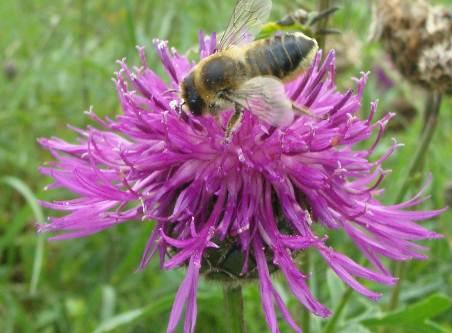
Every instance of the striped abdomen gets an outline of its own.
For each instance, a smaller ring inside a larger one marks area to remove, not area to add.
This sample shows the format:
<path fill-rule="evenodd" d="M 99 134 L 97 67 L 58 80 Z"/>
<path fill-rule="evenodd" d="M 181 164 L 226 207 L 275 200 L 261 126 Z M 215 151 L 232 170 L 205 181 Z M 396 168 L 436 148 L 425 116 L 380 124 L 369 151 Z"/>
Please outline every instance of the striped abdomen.
<path fill-rule="evenodd" d="M 308 37 L 301 33 L 285 33 L 287 34 L 278 35 L 268 39 L 255 41 L 249 47 L 245 54 L 245 61 L 251 72 L 251 76 L 262 76 L 269 75 L 277 77 L 282 80 L 290 80 L 311 63 L 317 51 L 318 47 L 316 41 Z"/>

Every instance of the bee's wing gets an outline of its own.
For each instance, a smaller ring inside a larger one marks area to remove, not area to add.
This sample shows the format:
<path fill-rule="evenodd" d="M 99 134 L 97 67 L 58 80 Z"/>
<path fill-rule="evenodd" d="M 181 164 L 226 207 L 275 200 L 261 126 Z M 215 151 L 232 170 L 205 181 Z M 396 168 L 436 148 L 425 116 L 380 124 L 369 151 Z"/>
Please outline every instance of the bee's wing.
<path fill-rule="evenodd" d="M 248 109 L 252 113 L 261 119 L 274 126 L 278 127 L 282 127 L 290 125 L 294 118 L 294 113 L 291 100 L 287 96 L 285 92 L 283 83 L 277 79 L 270 77 L 256 77 L 244 83 L 240 88 L 235 91 L 233 100 L 240 105 Z"/>
<path fill-rule="evenodd" d="M 217 50 L 223 50 L 233 45 L 237 45 L 249 34 L 253 34 L 253 28 L 257 28 L 265 22 L 269 17 L 272 5 L 271 0 L 237 0 L 231 17 L 230 18 L 227 28 L 220 38 L 217 46 Z"/>

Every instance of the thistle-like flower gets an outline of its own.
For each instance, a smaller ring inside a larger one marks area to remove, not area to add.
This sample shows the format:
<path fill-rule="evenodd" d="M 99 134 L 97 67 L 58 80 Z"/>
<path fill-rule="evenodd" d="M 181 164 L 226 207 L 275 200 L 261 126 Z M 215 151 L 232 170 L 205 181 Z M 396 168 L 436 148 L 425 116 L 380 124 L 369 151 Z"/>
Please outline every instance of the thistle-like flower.
<path fill-rule="evenodd" d="M 168 85 L 148 67 L 143 49 L 139 49 L 142 65 L 132 71 L 122 60 L 115 81 L 123 112 L 114 119 L 101 119 L 89 112 L 100 128 L 75 129 L 80 135 L 79 143 L 69 143 L 57 138 L 41 139 L 40 144 L 50 151 L 56 160 L 53 164 L 42 168 L 42 173 L 53 178 L 52 188 L 63 187 L 77 195 L 73 200 L 42 203 L 48 208 L 68 212 L 64 217 L 50 217 L 50 223 L 39 227 L 41 231 L 63 232 L 52 239 L 64 239 L 87 236 L 125 222 L 155 223 L 139 267 L 144 269 L 157 251 L 163 269 L 187 267 L 186 276 L 177 293 L 169 320 L 168 332 L 173 332 L 186 306 L 184 332 L 194 332 L 197 311 L 196 300 L 197 286 L 201 273 L 207 278 L 234 282 L 244 279 L 255 279 L 259 282 L 265 318 L 272 332 L 278 332 L 276 309 L 296 332 L 301 332 L 272 282 L 271 272 L 280 270 L 295 297 L 314 314 L 324 317 L 329 315 L 329 310 L 315 299 L 308 288 L 306 272 L 301 272 L 294 261 L 296 254 L 308 248 L 316 250 L 343 281 L 359 293 L 371 299 L 377 299 L 380 295 L 361 284 L 357 278 L 390 285 L 396 282 L 381 262 L 382 257 L 398 260 L 422 259 L 424 249 L 412 241 L 441 237 L 415 223 L 439 215 L 442 211 L 412 211 L 408 210 L 424 201 L 420 193 L 410 200 L 396 205 L 385 206 L 376 198 L 381 191 L 377 188 L 386 173 L 381 165 L 399 145 L 394 143 L 387 153 L 374 162 L 369 160 L 392 113 L 374 122 L 377 104 L 371 103 L 369 118 L 360 120 L 359 114 L 367 73 L 356 79 L 356 91 L 338 92 L 335 85 L 335 65 L 334 52 L 330 52 L 322 63 L 320 53 L 306 73 L 285 86 L 287 95 L 298 105 L 308 108 L 316 117 L 299 114 L 287 128 L 273 128 L 246 111 L 242 122 L 229 143 L 224 142 L 225 128 L 232 111 L 225 111 L 216 118 L 210 116 L 196 117 L 179 112 L 180 99 L 176 90 L 193 65 L 187 58 L 168 48 L 166 42 L 156 41 L 156 48 L 170 81 Z M 374 268 L 366 268 L 328 246 L 327 232 L 331 229 L 340 229 L 349 236 Z M 205 57 L 215 51 L 215 36 L 200 37 L 200 56 Z M 378 132 L 376 140 L 368 149 L 358 150 L 357 144 L 368 139 L 374 131 Z"/>

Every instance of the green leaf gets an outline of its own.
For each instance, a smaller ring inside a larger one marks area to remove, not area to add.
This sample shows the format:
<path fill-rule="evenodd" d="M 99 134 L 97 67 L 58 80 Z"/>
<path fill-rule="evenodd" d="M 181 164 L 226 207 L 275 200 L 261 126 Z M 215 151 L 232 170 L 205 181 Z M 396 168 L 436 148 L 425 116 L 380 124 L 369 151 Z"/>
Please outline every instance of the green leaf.
<path fill-rule="evenodd" d="M 37 199 L 30 188 L 21 180 L 15 177 L 6 176 L 2 178 L 0 181 L 10 186 L 22 195 L 32 210 L 37 223 L 41 224 L 45 223 L 44 215 L 42 210 L 39 204 Z M 37 235 L 37 240 L 34 253 L 34 257 L 32 275 L 30 285 L 30 295 L 35 295 L 41 272 L 44 253 L 44 243 L 45 239 L 43 235 Z"/>
<path fill-rule="evenodd" d="M 37 221 L 37 223 L 45 223 L 44 215 L 41 208 L 38 203 L 37 199 L 29 187 L 21 180 L 15 177 L 6 176 L 8 177 L 2 177 L 1 182 L 2 182 L 10 186 L 22 195 L 30 206 Z"/>
<path fill-rule="evenodd" d="M 357 324 L 354 324 L 350 325 L 345 325 L 345 327 L 338 332 L 343 333 L 347 333 L 351 332 L 356 333 L 372 333 L 367 328 L 361 325 Z"/>
<path fill-rule="evenodd" d="M 408 326 L 423 324 L 425 320 L 432 318 L 445 312 L 451 307 L 452 303 L 451 299 L 446 296 L 439 294 L 434 294 L 427 298 L 409 306 L 402 310 L 396 311 L 386 314 L 381 317 L 370 318 L 362 321 L 363 324 L 369 327 L 378 326 L 401 326 L 410 327 Z"/>
<path fill-rule="evenodd" d="M 406 327 L 412 332 L 415 333 L 451 333 L 451 331 L 444 328 L 435 323 L 430 321 L 425 321 L 427 322 L 417 324 L 415 325 L 410 325 Z"/>

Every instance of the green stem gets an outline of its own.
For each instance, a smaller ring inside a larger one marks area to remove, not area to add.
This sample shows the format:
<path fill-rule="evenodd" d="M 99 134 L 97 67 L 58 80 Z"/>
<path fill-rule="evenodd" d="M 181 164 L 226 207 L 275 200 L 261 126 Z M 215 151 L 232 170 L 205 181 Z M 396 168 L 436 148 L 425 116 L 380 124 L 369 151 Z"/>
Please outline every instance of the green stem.
<path fill-rule="evenodd" d="M 399 281 L 398 282 L 395 286 L 391 294 L 390 300 L 388 308 L 389 311 L 396 309 L 398 305 L 400 294 L 402 282 L 405 277 L 405 274 L 407 270 L 407 263 L 405 262 L 398 262 L 395 267 L 395 276 L 398 277 Z"/>
<path fill-rule="evenodd" d="M 352 294 L 353 290 L 352 288 L 347 287 L 342 296 L 340 302 L 334 311 L 334 313 L 325 328 L 324 333 L 331 333 L 335 332 L 335 329 L 338 322 L 342 313 Z"/>
<path fill-rule="evenodd" d="M 416 173 L 421 167 L 431 142 L 437 126 L 442 97 L 441 93 L 431 92 L 427 98 L 423 129 L 422 130 L 423 134 L 419 145 L 410 164 L 406 177 L 396 198 L 396 202 L 399 202 L 403 200 L 411 184 L 411 182 Z M 407 263 L 403 262 L 397 262 L 395 270 L 396 274 L 399 278 L 399 283 L 395 286 L 391 295 L 389 306 L 389 310 L 394 310 L 398 305 L 402 281 L 405 276 L 407 268 Z"/>
<path fill-rule="evenodd" d="M 131 0 L 126 0 L 125 2 L 125 6 L 127 14 L 127 26 L 129 35 L 129 39 L 131 44 L 132 49 L 133 49 L 138 45 L 137 38 L 136 26 L 135 26 L 133 5 Z"/>
<path fill-rule="evenodd" d="M 318 12 L 320 13 L 327 9 L 331 8 L 331 0 L 319 0 L 318 5 Z M 329 18 L 327 17 L 318 22 L 317 25 L 317 29 L 318 31 L 327 29 Z M 324 49 L 325 47 L 326 37 L 324 34 L 317 37 L 317 41 L 319 46 L 319 49 Z"/>
<path fill-rule="evenodd" d="M 79 47 L 80 70 L 81 84 L 81 92 L 83 104 L 81 108 L 85 108 L 89 106 L 90 102 L 89 90 L 87 84 L 87 74 L 85 66 L 85 59 L 86 39 L 87 27 L 86 29 L 87 4 L 87 0 L 80 0 L 80 23 L 79 21 L 80 26 Z"/>
<path fill-rule="evenodd" d="M 426 113 L 421 135 L 422 136 L 421 141 L 410 164 L 407 174 L 398 194 L 396 198 L 396 202 L 403 200 L 411 184 L 411 181 L 416 172 L 420 169 L 423 160 L 430 144 L 437 125 L 442 96 L 438 93 L 433 92 L 428 95 L 426 106 Z"/>
<path fill-rule="evenodd" d="M 225 284 L 223 287 L 223 292 L 225 311 L 225 316 L 227 324 L 227 333 L 246 333 L 243 311 L 243 304 L 242 289 L 240 285 Z"/>
<path fill-rule="evenodd" d="M 311 313 L 310 312 L 307 308 L 303 306 L 301 312 L 301 316 L 302 320 L 301 324 L 303 332 L 304 333 L 310 333 L 310 317 Z M 303 254 L 302 271 L 307 275 L 311 274 L 310 273 L 310 265 L 311 267 L 309 252 L 305 251 Z M 309 285 L 309 280 L 305 282 Z"/>

